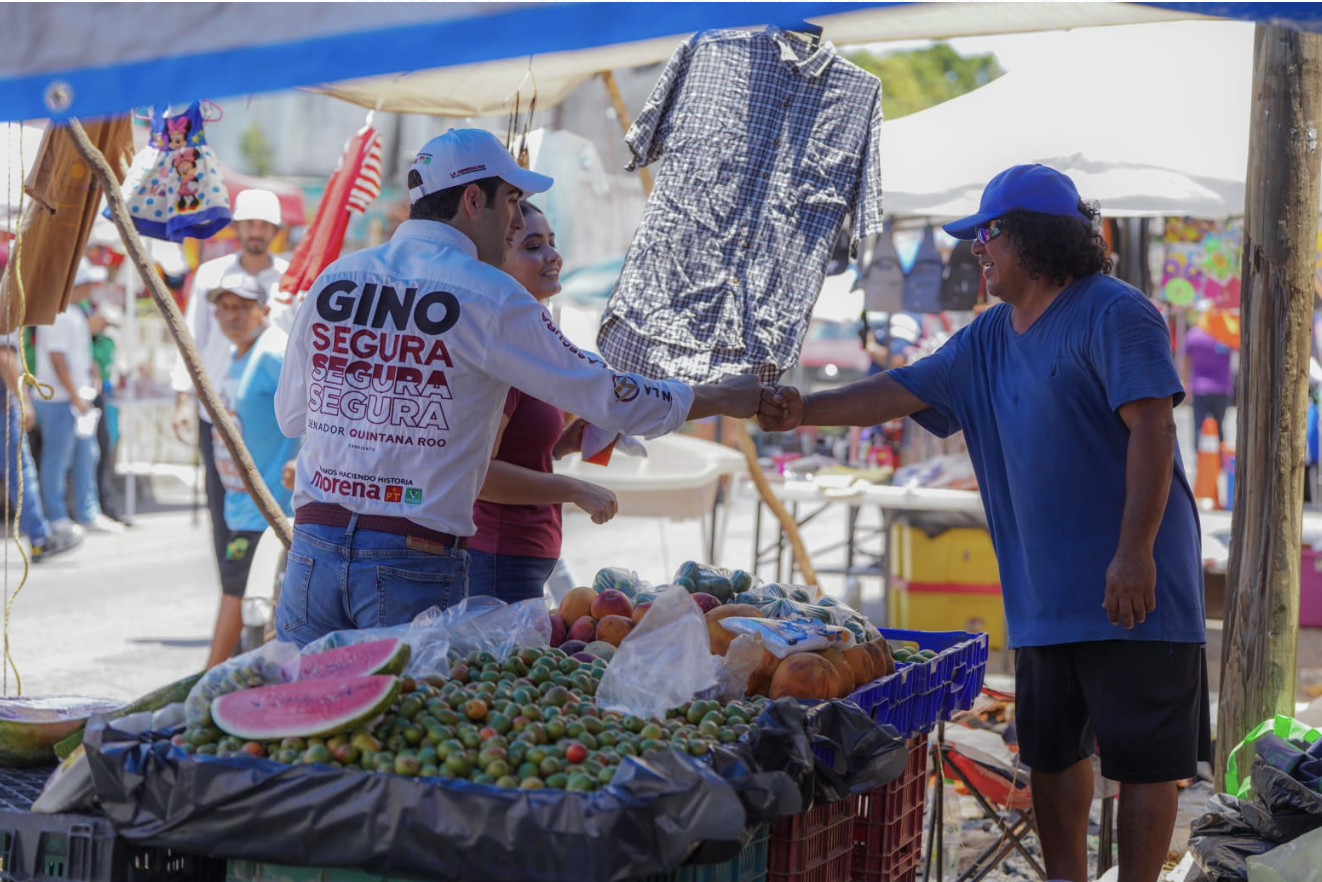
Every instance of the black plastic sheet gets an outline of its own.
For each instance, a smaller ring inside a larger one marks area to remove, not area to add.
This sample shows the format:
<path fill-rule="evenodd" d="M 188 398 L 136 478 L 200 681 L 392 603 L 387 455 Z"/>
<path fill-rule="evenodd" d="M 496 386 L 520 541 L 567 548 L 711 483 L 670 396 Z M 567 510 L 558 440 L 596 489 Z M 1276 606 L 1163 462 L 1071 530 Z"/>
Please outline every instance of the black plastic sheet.
<path fill-rule="evenodd" d="M 768 705 L 752 739 L 718 747 L 707 762 L 668 751 L 626 760 L 612 785 L 595 793 L 511 790 L 459 781 L 422 780 L 315 765 L 287 766 L 265 759 L 190 756 L 167 741 L 168 733 L 130 735 L 97 718 L 89 725 L 86 743 L 98 799 L 119 832 L 132 842 L 195 853 L 295 865 L 357 868 L 389 875 L 519 882 L 607 882 L 673 870 L 685 861 L 703 863 L 727 860 L 739 852 L 750 824 L 788 817 L 820 799 L 832 800 L 895 780 L 905 766 L 904 744 L 890 727 L 878 727 L 857 707 L 840 701 L 808 706 L 786 698 Z M 825 771 L 812 746 L 831 751 L 837 761 Z"/>
<path fill-rule="evenodd" d="M 1264 839 L 1244 817 L 1242 808 L 1250 803 L 1221 792 L 1209 800 L 1206 813 L 1194 820 L 1188 847 L 1207 882 L 1244 882 L 1247 878 L 1247 860 L 1249 856 L 1262 854 L 1276 847 L 1276 843 Z"/>
<path fill-rule="evenodd" d="M 1310 831 L 1322 826 L 1322 795 L 1269 763 L 1261 756 L 1257 756 L 1250 772 L 1254 800 L 1241 802 L 1240 806 L 1245 820 L 1258 834 L 1276 844 L 1289 842 Z"/>

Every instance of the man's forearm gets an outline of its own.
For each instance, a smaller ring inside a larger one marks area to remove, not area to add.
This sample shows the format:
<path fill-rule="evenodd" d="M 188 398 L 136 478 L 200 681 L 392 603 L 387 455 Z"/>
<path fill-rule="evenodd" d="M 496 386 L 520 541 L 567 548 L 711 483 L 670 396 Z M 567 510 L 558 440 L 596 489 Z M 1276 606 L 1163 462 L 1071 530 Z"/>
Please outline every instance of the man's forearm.
<path fill-rule="evenodd" d="M 573 502 L 576 480 L 567 476 L 546 473 L 500 461 L 492 461 L 478 496 L 481 500 L 493 503 L 531 505 Z"/>
<path fill-rule="evenodd" d="M 805 397 L 805 410 L 803 425 L 820 426 L 871 426 L 909 415 L 915 412 L 926 409 L 928 405 L 908 391 L 885 372 L 838 388 L 813 393 Z"/>
<path fill-rule="evenodd" d="M 1117 553 L 1151 555 L 1164 513 L 1171 486 L 1176 438 L 1173 420 L 1145 419 L 1131 428 L 1126 457 L 1126 493 Z"/>

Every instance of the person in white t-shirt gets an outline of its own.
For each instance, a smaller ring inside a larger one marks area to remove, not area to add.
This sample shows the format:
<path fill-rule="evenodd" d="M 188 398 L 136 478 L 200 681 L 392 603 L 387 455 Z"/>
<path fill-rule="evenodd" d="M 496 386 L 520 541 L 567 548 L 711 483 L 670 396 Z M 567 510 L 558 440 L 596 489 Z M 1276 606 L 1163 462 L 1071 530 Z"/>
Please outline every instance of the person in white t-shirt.
<path fill-rule="evenodd" d="M 603 428 L 653 437 L 672 432 L 688 420 L 720 414 L 746 418 L 757 411 L 763 386 L 753 375 L 697 386 L 617 371 L 564 337 L 543 305 L 500 268 L 523 224 L 520 197 L 549 189 L 553 179 L 521 168 L 493 135 L 477 129 L 451 130 L 424 145 L 409 170 L 410 216 L 387 243 L 343 257 L 321 273 L 295 318 L 276 396 L 276 417 L 285 436 L 307 435 L 296 462 L 294 537 L 275 618 L 278 638 L 304 644 L 333 630 L 400 625 L 432 606 L 445 607 L 467 596 L 467 538 L 474 533 L 473 506 L 485 477 L 508 391 L 512 386 Z"/>
<path fill-rule="evenodd" d="M 34 409 L 42 440 L 39 470 L 44 511 L 55 532 L 68 530 L 71 516 L 66 501 L 66 492 L 72 483 L 73 520 L 90 532 L 122 532 L 123 526 L 105 516 L 100 509 L 97 481 L 98 448 L 95 425 L 101 414 L 93 403 L 101 382 L 93 360 L 91 332 L 81 304 L 89 299 L 94 285 L 107 279 L 107 271 L 81 258 L 68 306 L 50 326 L 36 327 L 36 380 L 52 388 L 50 400 L 35 396 Z"/>
<path fill-rule="evenodd" d="M 199 353 L 205 374 L 216 390 L 228 374 L 232 345 L 222 332 L 216 318 L 214 305 L 207 301 L 208 292 L 218 287 L 222 279 L 241 274 L 252 276 L 257 284 L 269 291 L 275 291 L 289 261 L 271 254 L 269 248 L 281 227 L 281 211 L 278 196 L 269 190 L 249 189 L 239 193 L 235 199 L 232 219 L 241 250 L 202 264 L 192 278 L 185 319 Z M 211 418 L 198 401 L 191 380 L 180 359 L 172 372 L 172 384 L 176 394 L 176 408 L 173 426 L 176 436 L 185 443 L 190 443 L 194 432 L 205 472 L 205 485 L 212 530 L 213 550 L 218 566 L 223 568 L 229 538 L 224 516 L 225 489 L 216 466 Z"/>

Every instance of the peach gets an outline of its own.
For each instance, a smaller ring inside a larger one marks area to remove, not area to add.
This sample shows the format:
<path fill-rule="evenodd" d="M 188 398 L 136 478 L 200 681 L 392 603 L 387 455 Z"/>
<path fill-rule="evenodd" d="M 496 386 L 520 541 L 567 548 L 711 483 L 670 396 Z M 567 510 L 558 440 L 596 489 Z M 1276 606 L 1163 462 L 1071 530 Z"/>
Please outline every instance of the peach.
<path fill-rule="evenodd" d="M 639 624 L 642 620 L 647 611 L 652 607 L 652 602 L 648 601 L 637 605 L 634 609 L 631 618 L 635 625 Z"/>
<path fill-rule="evenodd" d="M 732 604 L 717 607 L 705 613 L 710 643 L 710 649 L 713 654 L 725 655 L 734 639 L 738 635 L 719 624 L 722 619 L 734 617 L 756 618 L 761 617 L 761 612 L 754 606 L 747 604 Z"/>
<path fill-rule="evenodd" d="M 818 653 L 835 667 L 840 683 L 840 690 L 837 697 L 844 698 L 855 690 L 855 677 L 852 666 L 848 662 L 839 648 L 831 647 L 821 651 Z"/>
<path fill-rule="evenodd" d="M 634 626 L 633 621 L 628 617 L 617 615 L 609 615 L 601 619 L 597 627 L 597 639 L 611 644 L 618 647 Z"/>
<path fill-rule="evenodd" d="M 567 635 L 569 640 L 581 641 L 585 644 L 593 642 L 596 638 L 597 620 L 589 615 L 585 615 L 578 618 L 570 627 Z"/>
<path fill-rule="evenodd" d="M 553 647 L 559 647 L 566 640 L 567 634 L 567 628 L 563 619 L 558 613 L 551 613 L 549 617 L 551 626 L 550 645 Z"/>
<path fill-rule="evenodd" d="M 599 594 L 591 604 L 590 614 L 600 621 L 610 616 L 620 616 L 626 618 L 632 618 L 632 603 L 626 595 L 615 589 L 606 589 Z"/>
<path fill-rule="evenodd" d="M 772 679 L 770 689 L 770 698 L 775 699 L 783 697 L 823 700 L 835 698 L 839 694 L 840 681 L 835 668 L 830 661 L 815 653 L 805 652 L 790 655 L 780 662 Z"/>
<path fill-rule="evenodd" d="M 598 595 L 589 587 L 576 587 L 566 594 L 561 603 L 559 609 L 560 614 L 566 626 L 570 628 L 581 618 L 591 614 L 592 605 Z"/>

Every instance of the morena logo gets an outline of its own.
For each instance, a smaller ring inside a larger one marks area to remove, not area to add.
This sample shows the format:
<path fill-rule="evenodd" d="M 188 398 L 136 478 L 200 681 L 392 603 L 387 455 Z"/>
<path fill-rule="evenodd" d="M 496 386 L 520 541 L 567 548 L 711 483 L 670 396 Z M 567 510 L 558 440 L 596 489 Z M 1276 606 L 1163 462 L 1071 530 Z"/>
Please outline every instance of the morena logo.
<path fill-rule="evenodd" d="M 614 382 L 614 394 L 617 400 L 623 403 L 631 402 L 637 398 L 640 393 L 640 386 L 634 378 L 627 375 L 615 374 L 613 378 Z"/>

